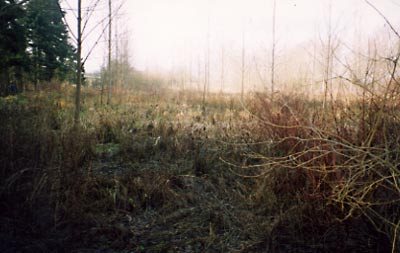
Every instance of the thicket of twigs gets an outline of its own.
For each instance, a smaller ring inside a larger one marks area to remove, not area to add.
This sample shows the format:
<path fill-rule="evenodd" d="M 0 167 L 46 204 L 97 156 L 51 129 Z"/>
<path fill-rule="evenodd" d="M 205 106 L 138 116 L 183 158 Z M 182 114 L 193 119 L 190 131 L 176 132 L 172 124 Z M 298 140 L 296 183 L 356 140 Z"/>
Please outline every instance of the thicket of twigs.
<path fill-rule="evenodd" d="M 264 153 L 256 152 L 249 154 L 250 158 L 259 160 L 254 166 L 263 166 L 262 177 L 269 178 L 269 183 L 277 196 L 288 196 L 294 203 L 284 210 L 290 216 L 294 208 L 298 210 L 297 214 L 304 212 L 300 219 L 309 220 L 305 229 L 313 229 L 313 224 L 334 226 L 331 230 L 324 231 L 326 236 L 333 231 L 336 222 L 344 224 L 348 220 L 368 220 L 370 229 L 363 227 L 364 232 L 373 230 L 386 237 L 386 241 L 390 241 L 393 253 L 399 248 L 399 240 L 398 236 L 400 221 L 398 214 L 400 206 L 400 172 L 399 167 L 400 141 L 399 103 L 395 96 L 384 95 L 382 96 L 372 96 L 365 103 L 354 101 L 345 105 L 333 102 L 325 109 L 309 106 L 301 99 L 284 97 L 272 104 L 267 100 L 261 99 L 261 103 L 254 105 L 252 110 L 260 123 L 258 130 L 264 138 L 270 140 L 269 152 Z M 286 225 L 296 231 L 296 223 Z M 367 232 L 364 237 L 368 238 Z"/>

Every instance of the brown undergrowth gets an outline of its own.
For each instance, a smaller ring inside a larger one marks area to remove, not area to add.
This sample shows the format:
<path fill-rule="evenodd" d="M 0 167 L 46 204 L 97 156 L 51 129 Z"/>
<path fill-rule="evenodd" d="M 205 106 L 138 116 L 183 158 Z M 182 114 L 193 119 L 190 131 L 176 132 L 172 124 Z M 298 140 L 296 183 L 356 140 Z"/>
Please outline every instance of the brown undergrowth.
<path fill-rule="evenodd" d="M 363 247 L 357 245 L 359 252 L 376 251 L 396 251 L 399 247 L 398 231 L 400 222 L 397 214 L 399 210 L 400 198 L 398 157 L 399 153 L 399 138 L 392 133 L 398 133 L 400 125 L 398 121 L 397 101 L 373 96 L 367 105 L 354 101 L 348 103 L 332 101 L 328 108 L 322 108 L 315 102 L 308 102 L 294 96 L 290 97 L 283 96 L 276 98 L 275 102 L 261 98 L 249 104 L 249 110 L 259 122 L 250 131 L 269 140 L 269 150 L 257 150 L 258 143 L 254 142 L 255 149 L 248 154 L 249 159 L 257 159 L 255 165 L 240 166 L 249 169 L 263 167 L 259 174 L 264 188 L 275 195 L 281 204 L 282 220 L 278 220 L 274 225 L 276 232 L 274 240 L 283 242 L 296 236 L 300 244 L 315 246 L 314 250 L 328 250 L 327 245 L 335 245 L 340 237 L 342 242 L 352 238 L 350 242 L 342 245 L 347 251 L 346 246 L 356 245 L 367 238 L 372 241 L 383 240 L 386 244 L 370 245 Z M 258 196 L 257 201 L 263 198 Z M 286 237 L 288 231 L 290 236 Z"/>
<path fill-rule="evenodd" d="M 55 252 L 335 252 L 383 252 L 398 248 L 398 214 L 399 209 L 398 168 L 398 137 L 392 133 L 398 131 L 397 110 L 377 100 L 367 106 L 355 101 L 347 104 L 337 102 L 322 110 L 318 101 L 308 101 L 295 97 L 276 97 L 274 103 L 262 96 L 250 97 L 242 103 L 233 95 L 211 95 L 204 106 L 201 97 L 194 93 L 142 94 L 127 93 L 113 99 L 121 103 L 110 106 L 99 106 L 98 91 L 87 89 L 83 92 L 84 101 L 80 126 L 73 126 L 72 95 L 68 89 L 61 92 L 46 92 L 1 98 L 0 152 L 1 184 L 0 188 L 2 251 Z"/>

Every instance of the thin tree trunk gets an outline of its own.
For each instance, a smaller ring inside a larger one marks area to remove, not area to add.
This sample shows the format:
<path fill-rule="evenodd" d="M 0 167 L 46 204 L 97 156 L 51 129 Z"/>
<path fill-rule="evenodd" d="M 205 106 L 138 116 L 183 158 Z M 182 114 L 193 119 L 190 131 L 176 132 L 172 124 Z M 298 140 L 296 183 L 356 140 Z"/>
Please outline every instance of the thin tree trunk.
<path fill-rule="evenodd" d="M 205 108 L 206 96 L 209 91 L 209 87 L 210 71 L 210 20 L 208 17 L 207 40 L 207 46 L 205 58 L 205 78 L 204 82 L 203 99 L 203 110 L 205 110 Z"/>
<path fill-rule="evenodd" d="M 118 89 L 120 88 L 121 80 L 120 76 L 121 66 L 121 59 L 119 49 L 119 45 L 120 41 L 119 39 L 118 22 L 119 24 L 118 16 L 116 16 L 115 20 L 114 18 L 115 28 L 115 37 L 114 41 L 115 47 L 115 62 L 114 69 L 115 73 L 114 80 L 114 86 Z"/>
<path fill-rule="evenodd" d="M 35 54 L 36 56 L 34 62 L 35 73 L 34 74 L 34 88 L 36 92 L 38 89 L 39 72 L 39 65 L 38 60 L 39 62 L 39 56 L 38 49 L 36 46 L 35 50 Z"/>
<path fill-rule="evenodd" d="M 220 80 L 221 82 L 220 86 L 221 84 L 220 90 L 221 88 L 221 94 L 223 93 L 224 89 L 224 85 L 225 77 L 224 79 L 225 75 L 224 77 L 225 71 L 225 53 L 224 46 L 222 46 L 221 51 L 221 71 L 220 75 L 221 73 Z"/>
<path fill-rule="evenodd" d="M 77 82 L 76 91 L 75 110 L 74 119 L 75 125 L 79 124 L 80 105 L 81 85 L 81 81 L 82 63 L 81 59 L 82 41 L 82 35 L 81 24 L 82 20 L 81 13 L 81 0 L 78 0 L 78 9 L 77 24 L 78 28 L 77 43 Z"/>
<path fill-rule="evenodd" d="M 108 86 L 107 101 L 107 105 L 111 104 L 110 103 L 111 97 L 111 86 L 112 82 L 111 63 L 112 45 L 112 9 L 111 0 L 108 1 L 109 13 L 109 30 L 108 49 Z"/>
<path fill-rule="evenodd" d="M 206 59 L 204 65 L 204 77 L 203 94 L 203 108 L 204 110 L 206 97 L 207 89 L 207 84 L 208 86 L 207 81 L 208 83 L 207 76 L 207 66 L 208 68 L 207 61 L 207 56 L 206 54 Z"/>
<path fill-rule="evenodd" d="M 210 89 L 210 19 L 208 16 L 208 21 L 207 38 L 207 95 L 209 95 Z"/>
<path fill-rule="evenodd" d="M 276 39 L 276 31 L 275 33 L 276 27 L 276 0 L 274 0 L 273 5 L 273 11 L 272 30 L 272 45 L 271 64 L 271 100 L 273 100 L 273 98 L 275 90 L 275 57 Z"/>
<path fill-rule="evenodd" d="M 103 102 L 104 90 L 104 81 L 102 81 L 101 84 L 101 88 L 100 101 L 100 105 L 103 106 Z"/>
<path fill-rule="evenodd" d="M 198 55 L 197 58 L 197 78 L 196 83 L 197 89 L 200 94 L 201 91 L 201 75 L 202 77 L 201 70 L 201 66 L 200 55 Z"/>
<path fill-rule="evenodd" d="M 192 63 L 193 65 L 192 59 L 193 61 L 192 55 L 191 58 L 189 66 L 189 89 L 190 89 L 194 88 L 192 86 L 193 78 L 192 69 L 193 71 L 192 67 L 193 69 Z"/>
<path fill-rule="evenodd" d="M 241 75 L 241 99 L 243 102 L 244 94 L 244 89 L 245 81 L 244 83 L 245 75 L 244 77 L 245 73 L 245 31 L 243 26 L 242 37 L 242 58 Z"/>
<path fill-rule="evenodd" d="M 308 90 L 309 95 L 316 95 L 314 94 L 313 93 L 314 89 L 316 86 L 316 80 L 315 76 L 316 70 L 316 55 L 317 51 L 316 44 L 316 36 L 314 36 L 313 51 L 312 69 L 311 86 L 310 84 L 309 92 Z M 314 32 L 315 34 L 315 31 Z"/>
<path fill-rule="evenodd" d="M 325 74 L 324 81 L 324 93 L 323 108 L 326 108 L 326 106 L 330 81 L 331 77 L 331 64 L 332 44 L 332 26 L 331 22 L 332 16 L 332 4 L 333 3 L 329 2 L 328 31 L 327 51 L 325 52 L 327 53 L 326 58 Z"/>

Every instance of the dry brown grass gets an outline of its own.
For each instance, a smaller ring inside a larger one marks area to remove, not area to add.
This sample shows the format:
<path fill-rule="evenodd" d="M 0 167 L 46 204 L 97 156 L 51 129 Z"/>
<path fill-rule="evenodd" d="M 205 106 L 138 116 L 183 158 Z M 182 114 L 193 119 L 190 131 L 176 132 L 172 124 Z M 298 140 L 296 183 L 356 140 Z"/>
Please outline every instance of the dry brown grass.
<path fill-rule="evenodd" d="M 306 101 L 299 97 L 276 97 L 273 104 L 262 96 L 247 98 L 243 104 L 233 96 L 214 95 L 208 98 L 205 109 L 200 95 L 191 93 L 145 94 L 128 93 L 114 98 L 122 103 L 101 108 L 96 90 L 85 90 L 80 128 L 73 128 L 71 91 L 62 90 L 68 95 L 56 92 L 45 92 L 1 100 L 0 114 L 5 123 L 0 125 L 0 159 L 1 177 L 0 181 L 1 223 L 13 230 L 4 249 L 25 249 L 29 250 L 93 252 L 97 250 L 125 252 L 334 252 L 338 250 L 350 252 L 380 252 L 398 249 L 399 173 L 397 159 L 399 149 L 397 105 L 376 100 L 366 105 L 355 102 L 351 104 L 335 103 L 322 111 L 318 101 Z"/>

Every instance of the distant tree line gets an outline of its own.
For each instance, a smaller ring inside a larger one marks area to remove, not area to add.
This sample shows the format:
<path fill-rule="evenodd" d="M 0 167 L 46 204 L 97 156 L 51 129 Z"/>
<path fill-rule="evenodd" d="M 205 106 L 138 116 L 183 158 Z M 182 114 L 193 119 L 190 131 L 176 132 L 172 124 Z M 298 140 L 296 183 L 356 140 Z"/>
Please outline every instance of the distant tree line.
<path fill-rule="evenodd" d="M 138 70 L 131 65 L 127 59 L 121 59 L 121 57 L 117 57 L 111 60 L 111 73 L 109 72 L 108 65 L 102 67 L 98 73 L 98 78 L 93 84 L 93 86 L 102 90 L 102 95 L 106 93 L 106 87 L 103 86 L 108 83 L 110 78 L 112 85 L 113 89 L 131 90 L 140 91 L 145 91 L 149 92 L 160 91 L 168 86 L 168 81 L 160 75 L 146 71 L 142 71 Z M 120 55 L 124 55 L 123 51 Z"/>
<path fill-rule="evenodd" d="M 60 7 L 58 0 L 0 0 L 0 95 L 8 95 L 11 86 L 13 92 L 22 91 L 31 83 L 36 90 L 41 83 L 54 80 L 63 81 L 74 81 L 75 76 L 76 58 L 76 50 L 68 40 L 68 30 L 63 18 L 65 14 Z"/>

